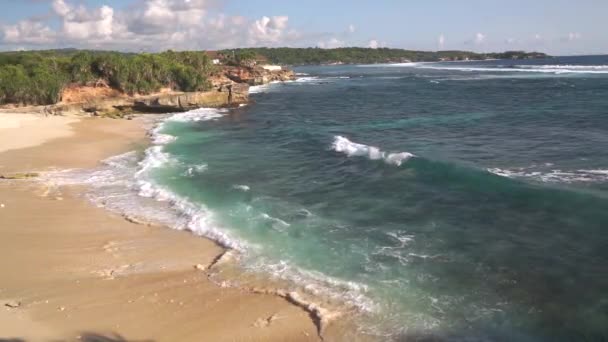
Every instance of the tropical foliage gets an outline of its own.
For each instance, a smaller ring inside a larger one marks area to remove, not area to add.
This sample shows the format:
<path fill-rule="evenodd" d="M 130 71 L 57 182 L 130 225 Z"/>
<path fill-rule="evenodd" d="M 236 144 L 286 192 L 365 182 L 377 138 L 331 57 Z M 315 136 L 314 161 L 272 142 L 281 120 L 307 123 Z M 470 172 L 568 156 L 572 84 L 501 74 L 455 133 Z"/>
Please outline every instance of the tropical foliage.
<path fill-rule="evenodd" d="M 62 89 L 69 84 L 91 85 L 101 81 L 113 88 L 128 94 L 146 94 L 158 91 L 165 86 L 182 91 L 197 91 L 210 89 L 210 85 L 207 78 L 215 69 L 205 52 L 179 52 L 169 51 L 161 53 L 122 54 L 124 53 L 66 50 L 56 50 L 54 51 L 28 52 L 12 52 L 0 54 L 0 104 L 10 103 L 23 104 L 52 104 L 59 101 Z"/>

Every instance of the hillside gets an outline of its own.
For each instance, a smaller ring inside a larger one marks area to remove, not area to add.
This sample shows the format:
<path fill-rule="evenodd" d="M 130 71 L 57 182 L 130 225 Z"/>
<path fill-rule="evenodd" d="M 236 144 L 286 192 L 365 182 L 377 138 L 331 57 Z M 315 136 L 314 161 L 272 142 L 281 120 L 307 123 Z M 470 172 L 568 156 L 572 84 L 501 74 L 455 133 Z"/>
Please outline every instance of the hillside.
<path fill-rule="evenodd" d="M 500 59 L 518 59 L 545 58 L 550 57 L 544 53 L 536 52 L 510 51 L 499 53 L 478 53 L 467 51 L 421 51 L 386 48 L 373 49 L 369 48 L 350 47 L 346 48 L 327 49 L 315 48 L 255 48 L 228 50 L 220 51 L 227 56 L 231 56 L 233 52 L 237 55 L 246 54 L 254 54 L 275 64 L 287 65 L 326 64 L 358 64 L 391 63 L 425 61 L 444 61 L 469 60 Z"/>

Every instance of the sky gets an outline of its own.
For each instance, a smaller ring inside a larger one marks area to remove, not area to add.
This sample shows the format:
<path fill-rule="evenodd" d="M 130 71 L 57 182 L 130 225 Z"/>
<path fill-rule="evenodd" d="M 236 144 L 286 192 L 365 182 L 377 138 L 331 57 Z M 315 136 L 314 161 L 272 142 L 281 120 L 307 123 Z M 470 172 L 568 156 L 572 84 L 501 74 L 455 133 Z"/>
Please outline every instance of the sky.
<path fill-rule="evenodd" d="M 240 47 L 276 46 L 329 48 L 352 46 L 377 48 L 386 47 L 422 50 L 466 50 L 480 52 L 495 52 L 509 50 L 539 51 L 557 55 L 608 54 L 608 0 L 420 0 L 416 1 L 400 0 L 159 0 L 0 0 L 0 50 L 63 48 L 70 47 L 129 51 L 196 50 L 210 50 Z"/>

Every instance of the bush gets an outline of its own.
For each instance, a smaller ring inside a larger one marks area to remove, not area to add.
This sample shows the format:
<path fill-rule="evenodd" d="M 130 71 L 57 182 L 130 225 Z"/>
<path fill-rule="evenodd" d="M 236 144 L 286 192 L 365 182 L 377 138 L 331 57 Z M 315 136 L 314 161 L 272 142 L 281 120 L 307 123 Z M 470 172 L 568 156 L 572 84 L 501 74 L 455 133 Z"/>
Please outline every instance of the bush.
<path fill-rule="evenodd" d="M 63 88 L 70 83 L 86 85 L 102 80 L 111 87 L 128 94 L 147 94 L 159 91 L 163 87 L 184 91 L 199 91 L 209 89 L 210 85 L 207 78 L 215 69 L 205 52 L 175 52 L 171 51 L 155 54 L 144 53 L 140 54 L 127 54 L 111 52 L 69 51 L 58 50 L 41 52 L 20 52 L 0 53 L 0 104 L 8 103 L 27 104 L 50 104 L 58 102 Z"/>

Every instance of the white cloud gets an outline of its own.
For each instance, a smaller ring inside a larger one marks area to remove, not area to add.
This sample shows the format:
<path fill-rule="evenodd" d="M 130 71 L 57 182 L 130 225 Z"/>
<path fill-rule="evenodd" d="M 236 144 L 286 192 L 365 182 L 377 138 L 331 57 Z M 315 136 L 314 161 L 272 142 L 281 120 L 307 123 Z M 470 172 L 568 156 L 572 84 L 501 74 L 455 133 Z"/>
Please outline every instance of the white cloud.
<path fill-rule="evenodd" d="M 286 45 L 301 36 L 298 32 L 289 28 L 289 18 L 285 16 L 263 16 L 258 19 L 250 19 L 240 16 L 227 16 L 216 11 L 209 0 L 138 0 L 138 6 L 120 10 L 107 6 L 94 7 L 86 6 L 75 0 L 51 0 L 50 5 L 53 12 L 49 22 L 59 20 L 59 26 L 53 29 L 44 22 L 24 20 L 14 25 L 0 26 L 0 43 L 16 46 L 25 45 L 90 47 L 101 48 L 131 50 L 197 49 L 226 48 L 241 46 L 267 46 Z"/>
<path fill-rule="evenodd" d="M 567 40 L 570 41 L 579 40 L 581 38 L 581 34 L 577 32 L 570 32 L 568 35 Z"/>
<path fill-rule="evenodd" d="M 23 44 L 44 44 L 53 42 L 55 37 L 55 32 L 48 27 L 39 22 L 28 21 L 26 20 L 13 25 L 4 26 L 2 29 L 4 35 L 3 40 L 8 43 Z"/>
<path fill-rule="evenodd" d="M 332 38 L 326 41 L 321 41 L 317 43 L 317 47 L 324 49 L 329 49 L 343 47 L 345 46 L 345 42 L 336 38 Z"/>
<path fill-rule="evenodd" d="M 350 33 L 354 33 L 356 30 L 356 28 L 354 24 L 350 24 L 348 27 L 348 32 Z"/>
<path fill-rule="evenodd" d="M 73 39 L 77 40 L 97 38 L 102 39 L 111 39 L 114 27 L 114 10 L 108 6 L 103 6 L 94 10 L 88 11 L 83 7 L 75 9 L 71 8 L 63 3 L 63 0 L 56 0 L 53 4 L 62 4 L 66 6 L 60 7 L 61 12 L 57 12 L 62 18 L 63 32 L 65 37 L 69 39 Z"/>
<path fill-rule="evenodd" d="M 445 38 L 444 34 L 440 34 L 438 38 L 438 45 L 441 50 L 444 47 L 445 43 Z"/>
<path fill-rule="evenodd" d="M 281 16 L 267 17 L 265 16 L 251 24 L 249 31 L 249 44 L 256 45 L 260 43 L 265 44 L 271 44 L 278 43 L 282 37 L 287 26 L 288 20 L 288 16 Z"/>
<path fill-rule="evenodd" d="M 374 39 L 375 40 L 370 40 L 368 43 L 368 47 L 373 49 L 377 49 L 380 45 L 378 41 Z"/>
<path fill-rule="evenodd" d="M 505 38 L 505 43 L 510 45 L 511 44 L 517 43 L 515 42 L 517 41 L 513 38 L 507 38 L 506 40 Z"/>
<path fill-rule="evenodd" d="M 53 9 L 58 15 L 63 16 L 67 16 L 70 12 L 71 11 L 70 7 L 66 4 L 64 0 L 57 0 L 53 1 L 52 6 Z"/>
<path fill-rule="evenodd" d="M 482 33 L 476 33 L 474 41 L 477 44 L 482 44 L 486 39 L 486 35 L 485 35 Z"/>

